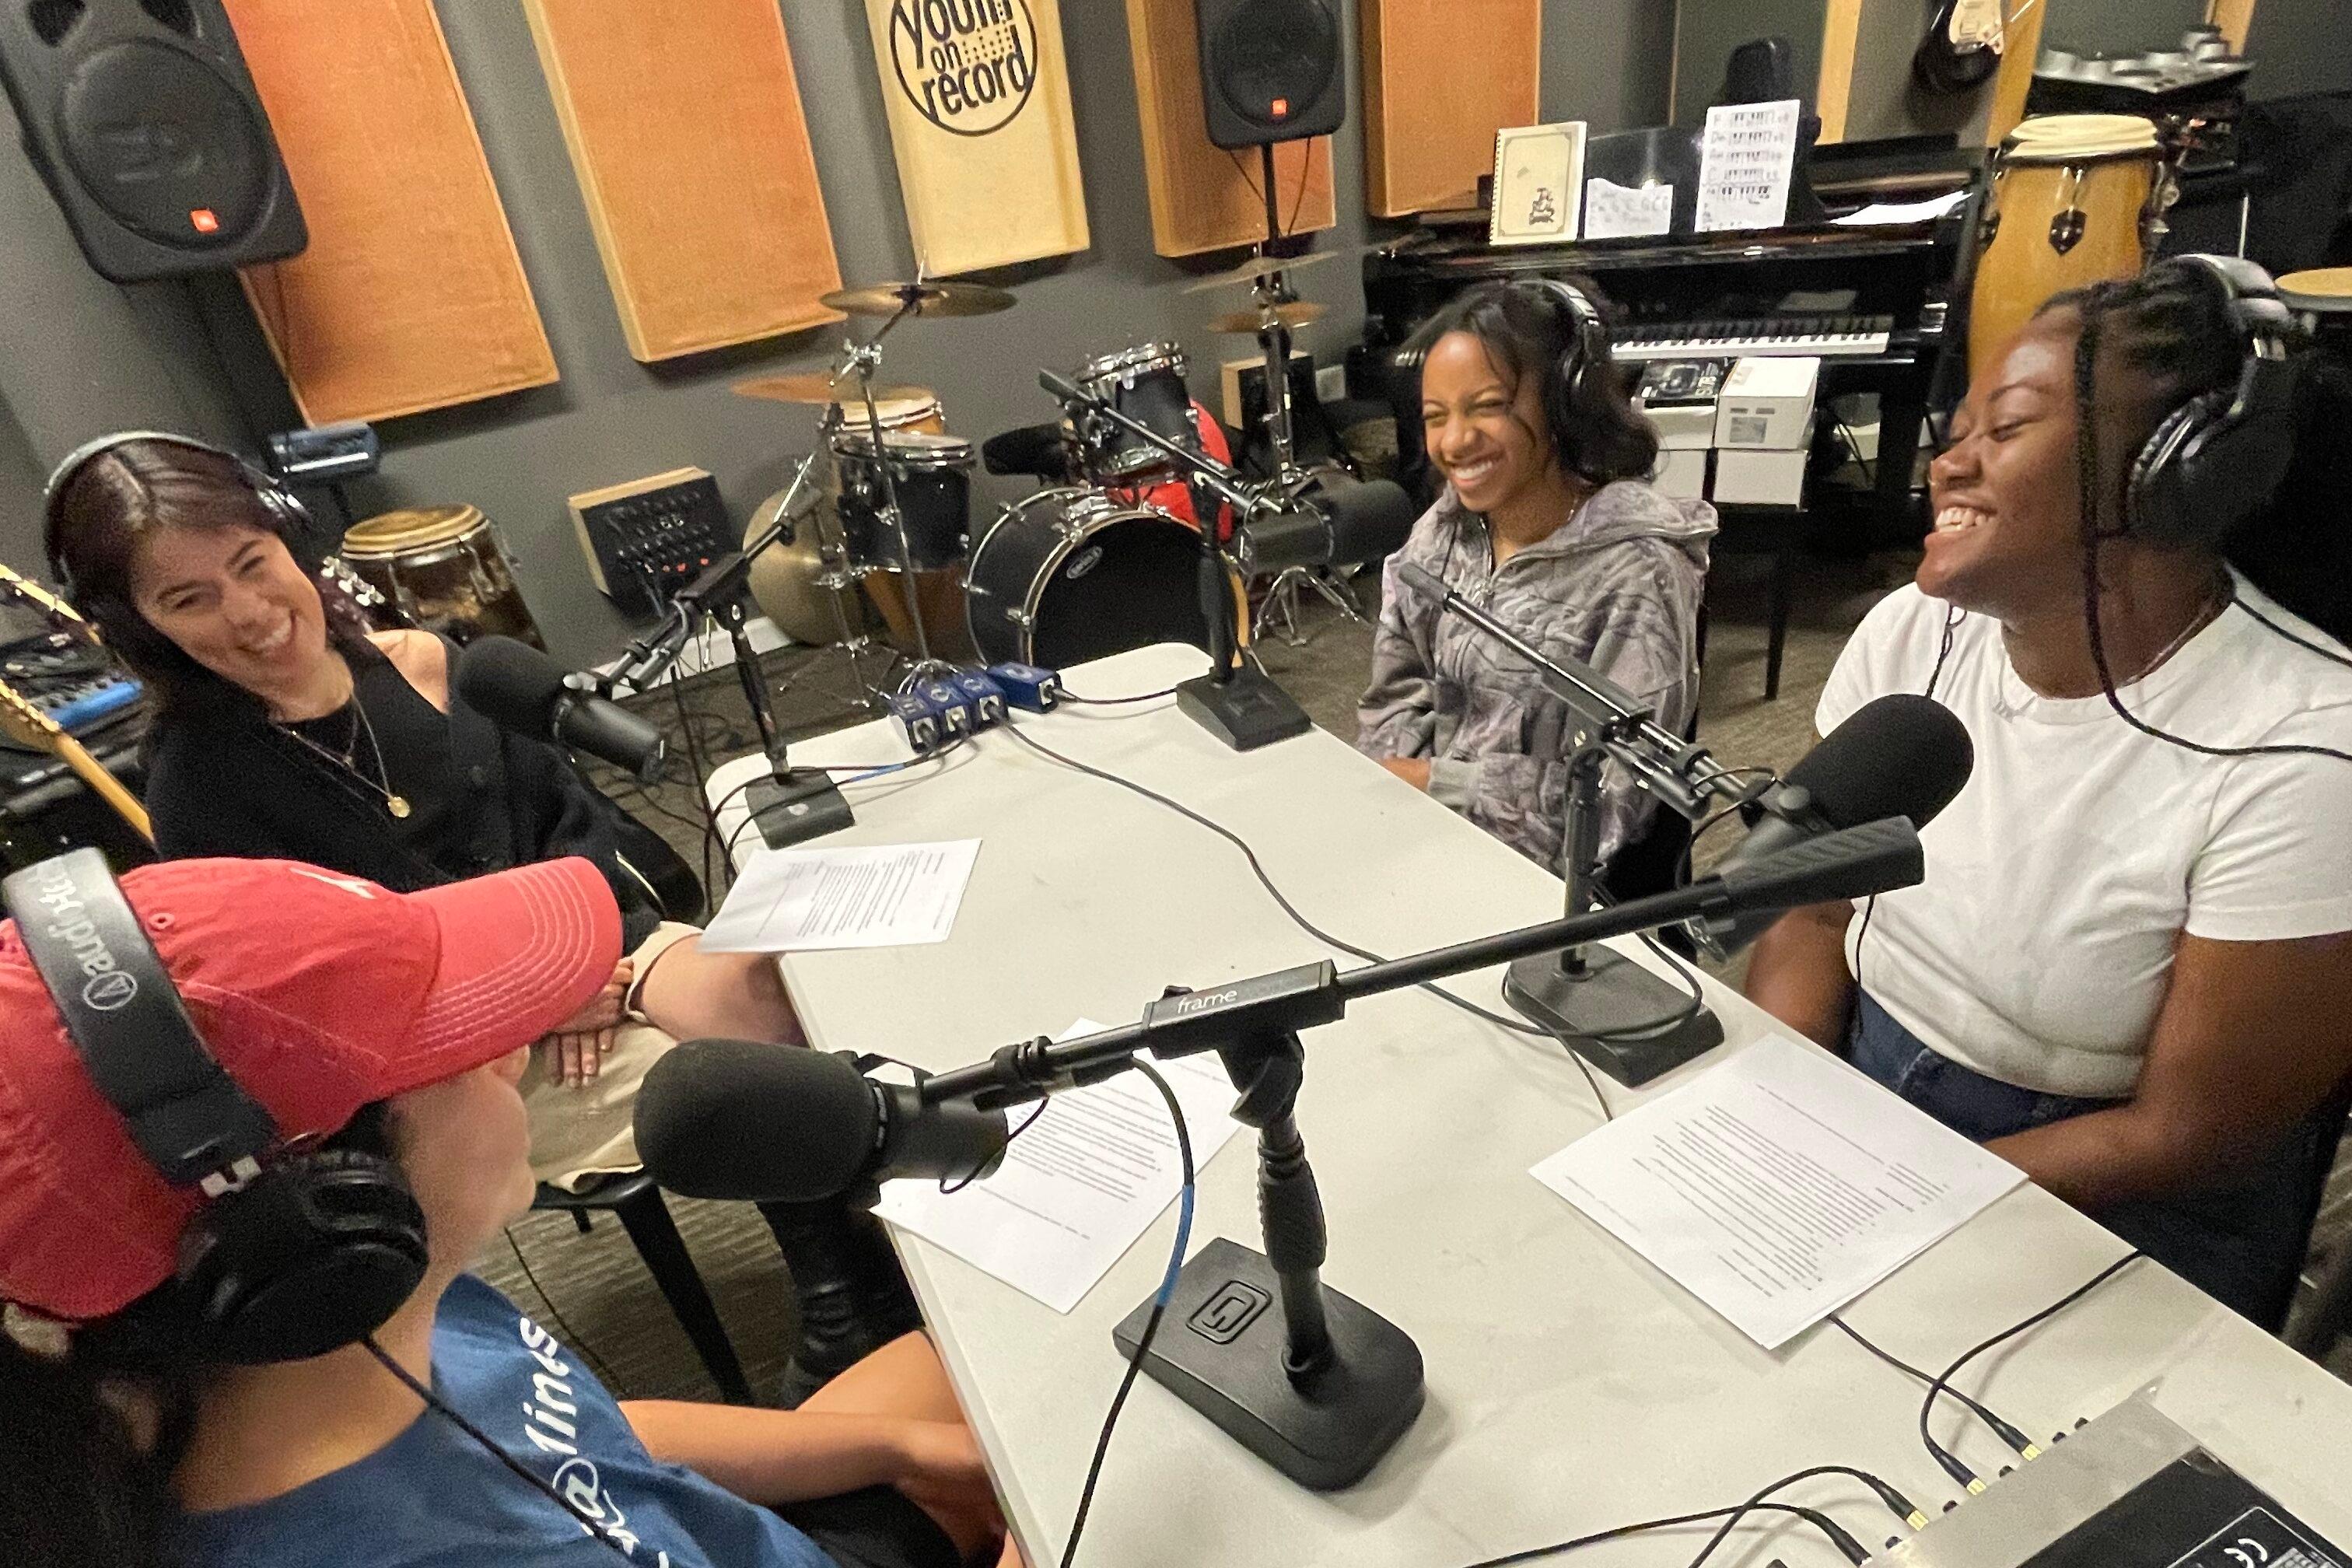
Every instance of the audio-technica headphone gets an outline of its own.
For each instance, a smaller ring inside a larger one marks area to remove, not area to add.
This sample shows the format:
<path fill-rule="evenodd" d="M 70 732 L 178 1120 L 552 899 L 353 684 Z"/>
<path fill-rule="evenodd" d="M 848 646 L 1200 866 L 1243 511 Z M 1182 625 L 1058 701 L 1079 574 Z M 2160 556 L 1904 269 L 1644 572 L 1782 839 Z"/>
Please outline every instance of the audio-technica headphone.
<path fill-rule="evenodd" d="M 122 1118 L 143 1157 L 174 1187 L 199 1187 L 209 1200 L 184 1231 L 165 1315 L 200 1360 L 240 1365 L 308 1359 L 360 1341 L 382 1324 L 416 1290 L 427 1263 L 425 1216 L 397 1164 L 378 1153 L 285 1143 L 272 1117 L 233 1079 L 206 1048 L 142 925 L 97 849 L 81 848 L 0 879 L 0 895 L 94 1085 Z M 86 962 L 93 952 L 108 961 L 94 970 Z"/>
<path fill-rule="evenodd" d="M 234 464 L 243 482 L 252 490 L 270 521 L 273 531 L 290 546 L 304 544 L 313 534 L 313 521 L 301 500 L 259 466 L 232 450 L 184 435 L 150 430 L 125 430 L 100 437 L 74 449 L 53 470 L 45 488 L 43 501 L 43 546 L 53 578 L 70 600 L 78 596 L 62 549 L 60 503 L 63 496 L 88 463 L 123 445 L 144 440 L 165 443 L 221 458 Z"/>
<path fill-rule="evenodd" d="M 2291 404 L 2298 368 L 2287 353 L 2294 320 L 2263 268 L 2240 258 L 2197 254 L 2174 258 L 2157 265 L 2196 279 L 2216 291 L 2243 346 L 2243 363 L 2234 384 L 2195 396 L 2165 416 L 2133 459 L 2126 484 L 2123 531 L 2132 537 L 2162 543 L 2213 548 L 2266 503 L 2284 479 L 2292 459 L 2296 431 Z"/>

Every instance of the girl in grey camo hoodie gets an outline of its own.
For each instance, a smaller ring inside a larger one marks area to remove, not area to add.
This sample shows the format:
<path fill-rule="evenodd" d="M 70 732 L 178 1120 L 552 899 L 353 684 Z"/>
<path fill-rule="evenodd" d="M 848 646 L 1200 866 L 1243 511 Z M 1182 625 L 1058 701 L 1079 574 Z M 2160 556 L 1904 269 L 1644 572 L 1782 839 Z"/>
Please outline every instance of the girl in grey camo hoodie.
<path fill-rule="evenodd" d="M 1655 434 L 1626 398 L 1609 363 L 1607 333 L 1590 286 L 1545 281 L 1485 285 L 1463 296 L 1422 330 L 1424 430 L 1431 458 L 1448 484 L 1387 568 L 1370 688 L 1360 703 L 1360 749 L 1531 858 L 1561 871 L 1567 766 L 1578 728 L 1574 713 L 1537 682 L 1528 665 L 1398 577 L 1400 563 L 1429 571 L 1553 658 L 1580 660 L 1654 708 L 1660 725 L 1680 732 L 1695 715 L 1698 691 L 1696 626 L 1716 513 L 1706 502 L 1668 498 L 1640 479 L 1655 464 Z M 1613 761 L 1604 769 L 1601 853 L 1603 863 L 1643 832 L 1654 803 Z"/>

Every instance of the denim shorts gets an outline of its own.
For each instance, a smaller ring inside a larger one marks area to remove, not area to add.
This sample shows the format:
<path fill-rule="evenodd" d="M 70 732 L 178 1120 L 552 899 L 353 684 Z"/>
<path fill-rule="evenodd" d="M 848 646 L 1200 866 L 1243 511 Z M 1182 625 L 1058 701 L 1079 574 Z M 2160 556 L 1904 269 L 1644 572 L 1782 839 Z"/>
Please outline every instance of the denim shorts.
<path fill-rule="evenodd" d="M 2090 1212 L 2090 1216 L 2212 1296 L 2273 1332 L 2282 1326 L 2293 1297 L 2323 1184 L 2343 1127 L 2341 1104 L 2313 1113 L 2268 1151 L 2239 1160 L 2228 1173 L 2211 1184 L 2160 1198 L 2125 1202 Z M 1865 993 L 1860 995 L 1846 1042 L 1853 1065 L 1950 1128 L 1980 1143 L 2117 1104 L 2120 1100 L 2043 1093 L 1994 1079 L 1941 1056 L 1915 1037 Z"/>

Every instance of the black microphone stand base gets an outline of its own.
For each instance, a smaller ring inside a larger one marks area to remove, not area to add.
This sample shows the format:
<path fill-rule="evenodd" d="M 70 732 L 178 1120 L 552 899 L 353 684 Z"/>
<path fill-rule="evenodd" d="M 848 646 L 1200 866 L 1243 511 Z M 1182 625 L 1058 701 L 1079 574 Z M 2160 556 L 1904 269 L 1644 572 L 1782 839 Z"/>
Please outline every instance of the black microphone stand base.
<path fill-rule="evenodd" d="M 1221 681 L 1213 674 L 1187 681 L 1177 689 L 1177 704 L 1183 712 L 1236 752 L 1246 752 L 1307 731 L 1313 721 L 1296 700 L 1254 666 L 1244 663 Z"/>
<path fill-rule="evenodd" d="M 781 775 L 754 780 L 745 790 L 746 807 L 768 847 L 786 847 L 853 825 L 854 813 L 827 773 L 819 769 L 792 769 Z"/>
<path fill-rule="evenodd" d="M 1302 1389 L 1285 1371 L 1286 1323 L 1276 1270 L 1266 1255 L 1218 1237 L 1184 1265 L 1142 1370 L 1257 1457 L 1305 1488 L 1323 1492 L 1350 1486 L 1366 1475 L 1412 1423 L 1424 1402 L 1423 1359 L 1412 1338 L 1387 1320 L 1337 1290 L 1320 1287 L 1332 1353 L 1325 1368 Z M 1148 1299 L 1116 1327 L 1112 1338 L 1123 1357 L 1132 1360 L 1152 1307 Z"/>
<path fill-rule="evenodd" d="M 1635 1088 L 1713 1049 L 1725 1039 L 1720 1021 L 1704 1006 L 1684 1018 L 1690 999 L 1687 989 L 1603 945 L 1585 946 L 1582 964 L 1576 970 L 1563 969 L 1559 953 L 1542 953 L 1510 963 L 1503 984 L 1504 996 L 1523 1016 L 1563 1038 L 1568 1047 L 1621 1084 Z"/>

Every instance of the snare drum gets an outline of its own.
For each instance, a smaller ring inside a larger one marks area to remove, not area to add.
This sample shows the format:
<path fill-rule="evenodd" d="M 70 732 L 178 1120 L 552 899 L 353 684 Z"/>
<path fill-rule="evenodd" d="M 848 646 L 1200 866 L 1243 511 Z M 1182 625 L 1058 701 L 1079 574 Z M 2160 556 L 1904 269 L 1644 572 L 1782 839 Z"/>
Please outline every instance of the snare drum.
<path fill-rule="evenodd" d="M 1189 364 L 1181 348 L 1172 342 L 1155 342 L 1088 360 L 1074 378 L 1082 388 L 1165 438 L 1198 451 L 1202 441 L 1185 377 Z M 1088 480 L 1097 485 L 1109 485 L 1167 468 L 1171 462 L 1164 454 L 1132 435 L 1104 423 L 1106 426 L 1077 444 L 1080 465 Z"/>
<path fill-rule="evenodd" d="M 2069 289 L 2137 275 L 2163 231 L 2163 216 L 2176 192 L 2153 122 L 2133 115 L 2081 114 L 2037 117 L 2020 122 L 1997 156 L 1986 221 L 1988 237 L 1977 267 L 1970 305 L 1969 364 L 1972 378 L 1984 374 L 1994 356 L 2048 299 Z"/>
<path fill-rule="evenodd" d="M 1128 505 L 1094 489 L 1067 488 L 1044 490 L 1004 508 L 973 548 L 966 582 L 971 639 L 990 662 L 1015 660 L 1055 668 L 1160 642 L 1180 641 L 1207 649 L 1210 637 L 1198 594 L 1201 538 L 1195 528 L 1153 507 Z M 1247 613 L 1242 582 L 1229 571 L 1239 625 L 1246 637 Z"/>
<path fill-rule="evenodd" d="M 883 440 L 888 483 L 874 458 L 871 431 L 850 426 L 834 433 L 831 442 L 840 485 L 837 510 L 843 542 L 851 566 L 866 571 L 899 571 L 905 563 L 919 571 L 949 568 L 960 563 L 967 554 L 971 476 L 975 458 L 971 444 L 951 437 L 912 430 L 885 431 Z M 899 542 L 882 517 L 894 490 L 905 532 L 906 563 L 901 562 Z"/>
<path fill-rule="evenodd" d="M 464 644 L 487 634 L 515 637 L 544 650 L 545 643 L 514 581 L 510 560 L 488 517 L 475 505 L 397 510 L 357 522 L 345 532 L 339 552 L 354 574 L 378 591 L 410 623 Z"/>

